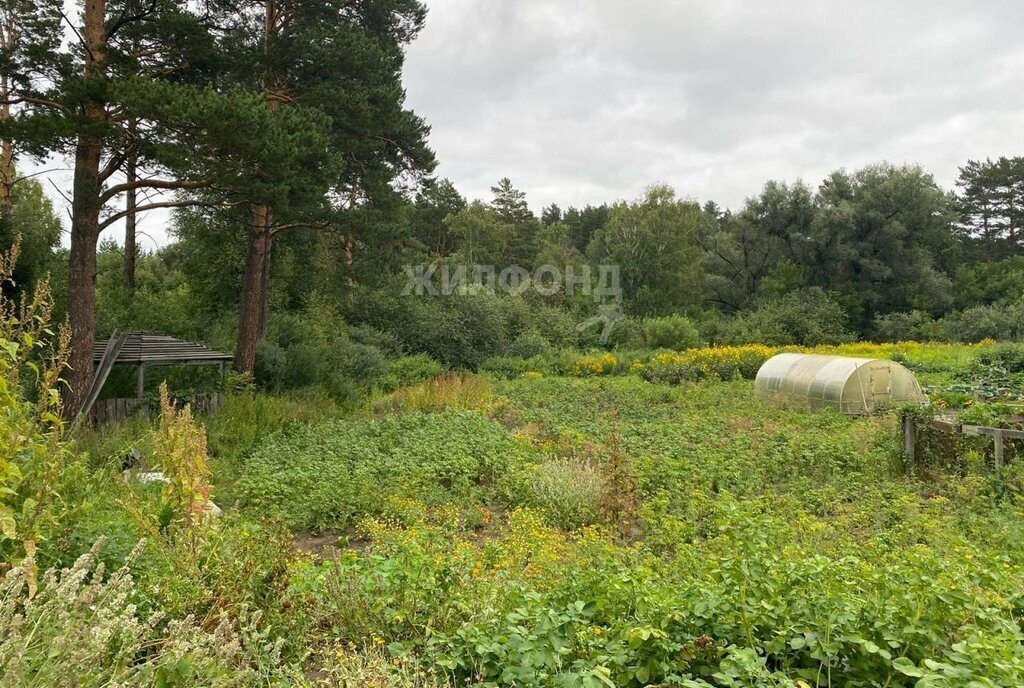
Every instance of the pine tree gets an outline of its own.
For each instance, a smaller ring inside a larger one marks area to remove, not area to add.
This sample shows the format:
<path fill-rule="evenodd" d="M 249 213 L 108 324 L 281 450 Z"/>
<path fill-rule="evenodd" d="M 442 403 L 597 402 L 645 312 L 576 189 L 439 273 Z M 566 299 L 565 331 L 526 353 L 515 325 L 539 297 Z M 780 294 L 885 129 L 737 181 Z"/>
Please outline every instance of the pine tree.
<path fill-rule="evenodd" d="M 217 92 L 199 68 L 211 54 L 207 19 L 170 0 L 84 0 L 74 40 L 64 50 L 42 54 L 12 65 L 11 90 L 2 102 L 22 108 L 3 127 L 3 135 L 29 153 L 40 156 L 55 154 L 74 158 L 68 288 L 71 347 L 65 410 L 70 416 L 78 412 L 92 382 L 95 311 L 96 250 L 101 231 L 134 211 L 108 211 L 118 197 L 132 192 L 160 194 L 193 189 L 238 187 L 240 171 L 249 169 L 254 155 L 266 153 L 293 160 L 296 149 L 308 152 L 303 141 L 282 143 L 287 134 L 261 119 L 252 98 L 236 91 Z M 194 199 L 158 197 L 136 206 L 135 212 L 211 201 Z M 121 172 L 130 158 L 147 171 L 123 182 Z M 62 1 L 46 0 L 44 7 L 61 14 Z M 254 141 L 282 142 L 272 151 Z"/>
<path fill-rule="evenodd" d="M 563 214 L 559 206 L 553 203 L 542 210 L 541 221 L 544 225 L 551 225 L 559 222 L 562 220 Z"/>
<path fill-rule="evenodd" d="M 284 201 L 271 199 L 273 189 L 252 199 L 247 231 L 247 255 L 241 294 L 239 335 L 234 367 L 243 373 L 254 370 L 256 344 L 265 331 L 273 239 L 284 231 L 315 227 L 353 228 L 340 216 L 370 206 L 388 205 L 397 179 L 413 179 L 434 167 L 434 156 L 426 145 L 426 125 L 405 107 L 401 76 L 405 46 L 421 30 L 426 12 L 418 0 L 367 0 L 355 4 L 346 0 L 220 0 L 214 3 L 222 19 L 221 49 L 233 58 L 229 68 L 230 79 L 263 95 L 266 110 L 278 115 L 297 110 L 311 110 L 325 115 L 327 146 L 332 161 L 322 166 L 323 180 L 289 180 L 288 186 L 297 192 Z M 350 269 L 360 237 L 352 230 L 344 238 L 345 261 Z"/>
<path fill-rule="evenodd" d="M 960 191 L 958 197 L 961 214 L 960 232 L 966 237 L 980 240 L 985 260 L 993 260 L 1008 252 L 1019 252 L 1024 246 L 1024 157 L 1001 157 L 996 160 L 987 159 L 983 161 L 970 160 L 961 168 L 957 184 Z"/>
<path fill-rule="evenodd" d="M 513 234 L 509 242 L 503 259 L 509 263 L 527 267 L 531 267 L 539 247 L 537 236 L 539 223 L 528 206 L 525 193 L 513 187 L 511 180 L 507 177 L 500 179 L 496 186 L 490 187 L 494 197 L 490 205 L 499 220 L 513 228 Z"/>

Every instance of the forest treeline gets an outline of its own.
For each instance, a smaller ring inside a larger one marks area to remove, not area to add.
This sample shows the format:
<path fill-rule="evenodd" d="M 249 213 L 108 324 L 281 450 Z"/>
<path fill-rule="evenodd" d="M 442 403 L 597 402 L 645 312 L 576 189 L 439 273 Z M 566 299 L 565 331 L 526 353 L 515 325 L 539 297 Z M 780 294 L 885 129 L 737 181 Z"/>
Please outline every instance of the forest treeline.
<path fill-rule="evenodd" d="M 0 13 L 2 32 L 0 198 L 4 248 L 21 239 L 17 289 L 28 290 L 47 273 L 72 331 L 68 408 L 75 409 L 92 377 L 92 341 L 117 329 L 147 329 L 199 340 L 235 352 L 236 368 L 271 386 L 312 384 L 343 371 L 345 380 L 373 379 L 386 359 L 420 355 L 444 365 L 475 368 L 494 356 L 534 356 L 551 349 L 597 346 L 599 329 L 578 329 L 602 304 L 587 296 L 529 291 L 513 295 L 466 290 L 448 297 L 403 296 L 406 266 L 618 266 L 626 318 L 616 325 L 607 346 L 644 348 L 646 320 L 685 315 L 700 340 L 711 343 L 813 344 L 857 338 L 952 340 L 1024 338 L 1024 157 L 967 161 L 953 190 L 944 189 L 921 167 L 884 164 L 835 172 L 817 184 L 769 181 L 736 210 L 690 199 L 684 190 L 654 184 L 641 198 L 532 212 L 526 194 L 502 178 L 487 199 L 467 199 L 450 181 L 436 178 L 427 124 L 405 105 L 401 79 L 405 47 L 424 25 L 426 9 L 416 0 L 313 1 L 217 0 L 198 8 L 161 0 L 84 3 L 78 17 L 67 16 L 60 1 L 6 3 Z M 38 179 L 19 176 L 18 160 L 53 155 L 73 161 L 69 249 L 61 248 L 61 224 Z M 172 209 L 171 243 L 153 252 L 140 251 L 136 227 L 146 212 Z M 103 230 L 123 224 L 123 239 L 99 241 Z M 69 25 L 75 40 L 59 40 Z"/>

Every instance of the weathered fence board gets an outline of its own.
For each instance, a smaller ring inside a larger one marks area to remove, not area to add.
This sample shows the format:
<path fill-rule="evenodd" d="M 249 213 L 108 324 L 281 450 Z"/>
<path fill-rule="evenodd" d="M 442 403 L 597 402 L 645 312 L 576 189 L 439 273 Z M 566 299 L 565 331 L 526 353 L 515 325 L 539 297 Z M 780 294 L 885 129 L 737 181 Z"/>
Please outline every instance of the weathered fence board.
<path fill-rule="evenodd" d="M 136 416 L 149 417 L 155 410 L 150 403 L 132 398 L 117 398 L 96 401 L 93 407 L 94 418 L 97 425 L 122 421 Z M 189 402 L 195 414 L 204 415 L 211 415 L 219 411 L 223 404 L 223 393 L 212 393 L 210 394 L 199 394 Z"/>
<path fill-rule="evenodd" d="M 1005 428 L 999 428 L 962 424 L 947 420 L 935 419 L 928 423 L 929 428 L 945 433 L 992 437 L 994 445 L 993 458 L 994 467 L 998 470 L 1002 468 L 1005 461 L 1005 439 L 1024 439 L 1024 430 Z M 902 428 L 904 452 L 908 460 L 907 466 L 908 472 L 915 463 L 916 421 L 910 414 L 902 417 Z"/>

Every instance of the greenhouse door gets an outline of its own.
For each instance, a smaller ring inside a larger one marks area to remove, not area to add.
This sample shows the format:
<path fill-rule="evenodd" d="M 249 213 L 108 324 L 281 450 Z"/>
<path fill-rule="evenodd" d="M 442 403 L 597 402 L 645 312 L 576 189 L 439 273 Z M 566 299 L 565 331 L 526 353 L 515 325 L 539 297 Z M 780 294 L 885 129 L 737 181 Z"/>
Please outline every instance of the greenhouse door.
<path fill-rule="evenodd" d="M 888 364 L 871 364 L 870 369 L 869 388 L 871 397 L 873 401 L 884 400 L 891 398 L 891 372 Z"/>

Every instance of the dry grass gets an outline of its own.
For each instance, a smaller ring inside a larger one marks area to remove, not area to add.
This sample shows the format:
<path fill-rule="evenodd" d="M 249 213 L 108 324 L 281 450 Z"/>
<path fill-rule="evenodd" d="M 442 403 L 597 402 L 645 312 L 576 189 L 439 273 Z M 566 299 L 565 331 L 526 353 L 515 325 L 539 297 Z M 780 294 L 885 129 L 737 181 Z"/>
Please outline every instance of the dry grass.
<path fill-rule="evenodd" d="M 422 383 L 397 390 L 376 404 L 374 409 L 378 412 L 395 412 L 434 411 L 444 409 L 472 410 L 489 413 L 495 410 L 498 405 L 496 397 L 492 394 L 490 383 L 487 379 L 476 375 L 445 374 Z"/>

